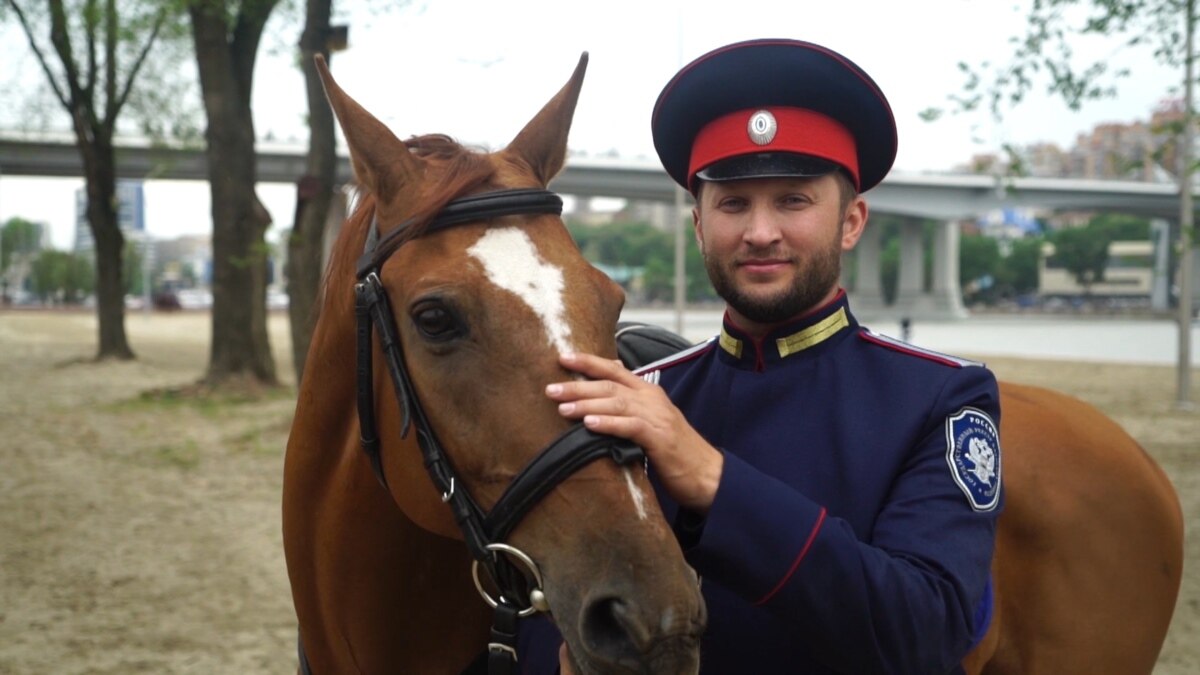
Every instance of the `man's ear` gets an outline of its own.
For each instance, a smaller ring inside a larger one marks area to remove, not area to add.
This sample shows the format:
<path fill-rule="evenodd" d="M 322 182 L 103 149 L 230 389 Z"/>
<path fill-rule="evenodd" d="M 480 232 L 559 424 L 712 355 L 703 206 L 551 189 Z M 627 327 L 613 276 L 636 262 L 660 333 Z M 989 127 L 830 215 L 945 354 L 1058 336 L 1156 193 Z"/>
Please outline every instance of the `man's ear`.
<path fill-rule="evenodd" d="M 842 251 L 849 251 L 853 249 L 862 235 L 866 225 L 869 211 L 867 203 L 862 196 L 855 196 L 847 208 L 843 216 L 843 227 L 841 245 Z"/>
<path fill-rule="evenodd" d="M 697 206 L 692 209 L 693 225 L 693 233 L 702 256 L 704 252 L 704 245 L 701 226 L 699 207 Z"/>

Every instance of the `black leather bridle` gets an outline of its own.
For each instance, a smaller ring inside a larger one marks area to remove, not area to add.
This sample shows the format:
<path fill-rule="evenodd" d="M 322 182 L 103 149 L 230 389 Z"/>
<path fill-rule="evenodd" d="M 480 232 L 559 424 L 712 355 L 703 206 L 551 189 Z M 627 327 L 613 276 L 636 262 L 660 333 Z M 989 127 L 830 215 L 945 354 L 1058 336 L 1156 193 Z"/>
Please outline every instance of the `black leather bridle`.
<path fill-rule="evenodd" d="M 515 666 L 516 618 L 547 610 L 536 564 L 526 555 L 503 542 L 528 511 L 563 480 L 596 459 L 609 457 L 621 465 L 645 461 L 642 449 L 626 440 L 595 434 L 577 423 L 543 449 L 512 481 L 491 510 L 486 514 L 456 477 L 454 467 L 429 423 L 407 371 L 399 330 L 379 273 L 384 262 L 410 238 L 408 221 L 379 239 L 377 222 L 373 220 L 356 272 L 357 362 L 357 396 L 361 444 L 381 485 L 387 487 L 375 417 L 372 356 L 374 328 L 377 332 L 402 415 L 401 438 L 405 438 L 414 425 L 428 475 L 450 508 L 476 565 L 475 580 L 485 600 L 497 610 L 488 655 L 489 673 L 508 673 Z M 416 237 L 460 224 L 511 215 L 561 214 L 561 197 L 543 189 L 508 189 L 465 196 L 448 203 Z M 479 585 L 477 567 L 484 566 L 500 594 L 494 599 Z M 514 559 L 531 574 L 534 588 L 530 588 L 530 578 L 514 565 Z"/>

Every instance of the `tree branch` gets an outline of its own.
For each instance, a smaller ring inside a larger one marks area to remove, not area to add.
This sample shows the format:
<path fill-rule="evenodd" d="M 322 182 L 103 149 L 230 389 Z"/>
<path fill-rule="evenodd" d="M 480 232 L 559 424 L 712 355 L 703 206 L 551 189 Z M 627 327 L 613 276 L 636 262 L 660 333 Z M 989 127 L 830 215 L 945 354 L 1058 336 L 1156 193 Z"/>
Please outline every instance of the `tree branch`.
<path fill-rule="evenodd" d="M 66 17 L 62 0 L 48 0 L 51 16 L 51 42 L 62 61 L 71 95 L 70 103 L 67 107 L 79 133 L 91 133 L 96 127 L 92 102 L 84 97 L 85 92 L 80 86 L 78 70 L 74 60 Z M 81 114 L 86 116 L 81 119 Z"/>
<path fill-rule="evenodd" d="M 55 95 L 66 110 L 71 111 L 71 104 L 67 94 L 63 92 L 50 68 L 46 58 L 37 43 L 24 12 L 15 0 L 7 0 L 7 4 L 11 7 L 16 14 L 23 30 L 27 37 L 31 48 L 44 72 Z"/>
<path fill-rule="evenodd" d="M 250 103 L 254 67 L 265 24 L 279 0 L 249 0 L 241 4 L 233 31 L 233 38 L 230 46 L 233 62 L 234 74 L 238 83 L 241 103 L 248 107 Z"/>
<path fill-rule="evenodd" d="M 128 78 L 119 96 L 115 99 L 115 103 L 111 108 L 108 120 L 114 122 L 121 109 L 126 102 L 130 94 L 137 75 L 145 61 L 169 15 L 168 9 L 163 7 L 156 18 L 149 37 L 135 59 L 128 74 Z"/>
<path fill-rule="evenodd" d="M 114 0 L 106 0 L 104 21 L 105 25 L 105 109 L 103 125 L 106 131 L 111 134 L 115 124 L 117 109 L 115 103 L 117 84 L 117 43 L 118 39 L 117 22 L 117 12 Z"/>
<path fill-rule="evenodd" d="M 94 101 L 94 95 L 97 71 L 96 60 L 96 45 L 95 38 L 96 16 L 96 0 L 87 0 L 84 10 L 84 24 L 88 50 L 88 61 L 87 80 L 84 90 L 89 101 Z"/>

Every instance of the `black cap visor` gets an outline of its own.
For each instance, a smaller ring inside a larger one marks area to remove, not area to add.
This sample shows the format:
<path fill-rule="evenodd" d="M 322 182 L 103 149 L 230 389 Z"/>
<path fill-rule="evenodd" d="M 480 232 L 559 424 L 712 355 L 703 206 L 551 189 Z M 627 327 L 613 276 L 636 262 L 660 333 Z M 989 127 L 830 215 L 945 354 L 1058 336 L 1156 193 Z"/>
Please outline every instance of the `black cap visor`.
<path fill-rule="evenodd" d="M 833 173 L 840 168 L 838 164 L 821 158 L 789 152 L 763 152 L 740 155 L 717 161 L 697 172 L 695 177 L 700 180 L 716 182 L 756 178 L 818 177 Z"/>

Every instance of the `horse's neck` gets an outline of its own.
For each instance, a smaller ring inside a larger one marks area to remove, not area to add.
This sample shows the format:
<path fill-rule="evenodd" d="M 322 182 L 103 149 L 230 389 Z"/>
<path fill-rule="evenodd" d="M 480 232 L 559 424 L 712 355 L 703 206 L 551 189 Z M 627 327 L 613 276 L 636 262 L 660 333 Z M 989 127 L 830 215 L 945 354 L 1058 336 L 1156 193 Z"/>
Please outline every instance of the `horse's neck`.
<path fill-rule="evenodd" d="M 356 405 L 355 320 L 352 304 L 337 296 L 326 299 L 306 364 L 288 448 L 284 500 L 284 519 L 289 567 L 306 652 L 318 673 L 363 668 L 365 672 L 460 672 L 485 645 L 490 614 L 471 583 L 469 557 L 462 543 L 426 531 L 409 519 L 376 480 L 359 445 Z M 417 452 L 416 448 L 399 447 L 394 444 L 384 452 Z M 349 289 L 329 290 L 338 295 Z"/>

